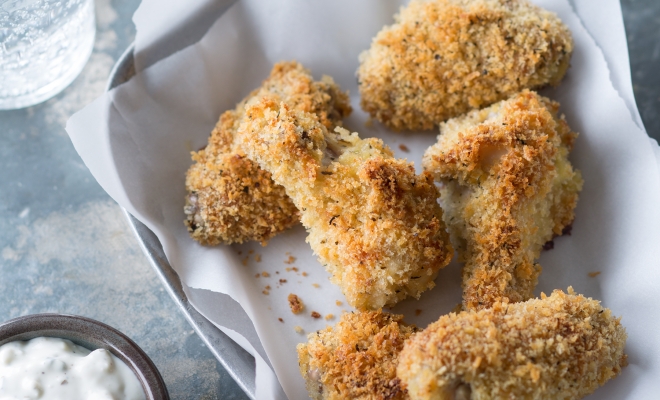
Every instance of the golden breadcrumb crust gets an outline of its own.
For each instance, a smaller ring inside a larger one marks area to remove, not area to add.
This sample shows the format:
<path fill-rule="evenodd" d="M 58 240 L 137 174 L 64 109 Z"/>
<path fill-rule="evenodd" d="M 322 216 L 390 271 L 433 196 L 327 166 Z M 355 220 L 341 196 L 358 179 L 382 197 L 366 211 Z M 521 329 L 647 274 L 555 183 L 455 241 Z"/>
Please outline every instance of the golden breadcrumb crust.
<path fill-rule="evenodd" d="M 357 72 L 362 108 L 373 117 L 396 130 L 408 129 L 412 130 L 431 129 L 444 120 L 504 99 L 525 88 L 536 88 L 559 83 L 568 68 L 573 47 L 573 41 L 569 30 L 556 15 L 531 4 L 525 0 L 439 0 L 427 1 L 413 0 L 395 16 L 395 23 L 382 29 L 374 38 L 370 49 L 360 55 L 361 64 Z"/>
<path fill-rule="evenodd" d="M 309 233 L 307 240 L 331 275 L 331 280 L 340 286 L 349 303 L 356 308 L 375 310 L 410 296 L 418 298 L 422 291 L 432 288 L 438 271 L 449 263 L 453 251 L 442 220 L 442 211 L 437 203 L 438 193 L 430 174 L 416 175 L 412 164 L 395 158 L 381 140 L 373 138 L 363 140 L 341 128 L 332 133 L 311 114 L 291 109 L 286 104 L 265 98 L 247 106 L 247 119 L 240 129 L 237 138 L 247 155 L 272 174 L 274 181 L 283 186 L 301 213 L 301 221 Z"/>
<path fill-rule="evenodd" d="M 427 150 L 423 159 L 424 168 L 434 174 L 436 181 L 443 183 L 440 191 L 445 220 L 460 258 L 465 264 L 463 272 L 464 302 L 466 309 L 486 308 L 506 297 L 511 302 L 523 301 L 532 297 L 541 268 L 535 261 L 540 255 L 543 245 L 557 235 L 572 223 L 582 181 L 579 172 L 573 169 L 567 157 L 577 134 L 571 131 L 564 119 L 557 116 L 559 104 L 530 91 L 525 90 L 509 99 L 482 110 L 474 111 L 442 124 L 438 142 Z"/>
<path fill-rule="evenodd" d="M 408 398 L 396 375 L 396 370 L 398 355 L 407 339 L 418 330 L 415 326 L 409 326 L 401 321 L 404 316 L 384 313 L 379 310 L 371 312 L 345 313 L 336 325 L 308 335 L 308 343 L 298 345 L 297 350 L 301 375 L 305 379 L 308 392 L 311 398 L 316 400 L 347 399 L 376 400 L 402 400 Z"/>
<path fill-rule="evenodd" d="M 296 224 L 299 220 L 298 211 L 281 186 L 273 184 L 269 172 L 264 171 L 244 156 L 242 149 L 235 143 L 234 136 L 245 115 L 245 105 L 248 100 L 266 95 L 275 96 L 293 108 L 316 114 L 321 122 L 330 129 L 342 124 L 341 120 L 351 112 L 348 96 L 328 76 L 319 81 L 314 81 L 308 70 L 295 62 L 282 62 L 275 65 L 261 87 L 250 94 L 232 110 L 223 113 L 211 134 L 208 144 L 204 149 L 192 153 L 193 164 L 186 174 L 186 186 L 188 193 L 184 210 L 187 216 L 185 223 L 192 237 L 203 244 L 213 245 L 254 240 L 264 243 L 278 233 Z"/>
<path fill-rule="evenodd" d="M 556 290 L 551 296 L 515 304 L 495 303 L 492 309 L 454 313 L 445 316 L 408 340 L 399 356 L 397 375 L 403 382 L 411 399 L 580 399 L 617 375 L 627 363 L 624 347 L 627 336 L 619 318 L 612 317 L 610 310 L 602 307 L 599 302 L 576 294 L 569 287 L 568 294 Z"/>

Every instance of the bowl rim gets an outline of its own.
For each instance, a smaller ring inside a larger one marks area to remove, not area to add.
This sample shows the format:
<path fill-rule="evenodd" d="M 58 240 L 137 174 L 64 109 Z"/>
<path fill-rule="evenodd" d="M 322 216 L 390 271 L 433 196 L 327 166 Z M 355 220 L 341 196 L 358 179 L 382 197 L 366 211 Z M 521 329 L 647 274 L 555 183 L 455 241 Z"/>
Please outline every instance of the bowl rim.
<path fill-rule="evenodd" d="M 91 350 L 103 348 L 109 351 L 127 365 L 133 372 L 142 386 L 147 400 L 169 400 L 170 398 L 162 376 L 153 362 L 143 350 L 130 338 L 115 328 L 96 320 L 83 316 L 60 313 L 42 313 L 22 316 L 0 323 L 0 346 L 13 341 L 25 341 L 39 337 L 50 337 L 66 339 L 76 344 Z"/>

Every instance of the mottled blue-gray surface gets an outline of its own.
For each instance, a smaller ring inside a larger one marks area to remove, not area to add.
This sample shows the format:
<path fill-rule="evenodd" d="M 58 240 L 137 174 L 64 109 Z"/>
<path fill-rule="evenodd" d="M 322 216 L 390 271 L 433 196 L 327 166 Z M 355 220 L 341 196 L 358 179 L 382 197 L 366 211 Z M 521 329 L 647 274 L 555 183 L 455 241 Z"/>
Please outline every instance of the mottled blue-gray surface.
<path fill-rule="evenodd" d="M 43 104 L 23 110 L 0 112 L 0 321 L 22 315 L 43 312 L 63 312 L 83 315 L 108 323 L 129 335 L 150 355 L 162 373 L 173 399 L 237 399 L 246 397 L 187 324 L 165 292 L 131 234 L 119 208 L 97 184 L 76 153 L 63 128 L 67 118 L 102 93 L 111 67 L 135 36 L 131 18 L 139 0 L 97 0 L 97 36 L 94 53 L 80 77 L 61 94 Z M 660 140 L 660 2 L 656 0 L 621 0 L 630 51 L 633 84 L 638 107 L 650 135 Z"/>
<path fill-rule="evenodd" d="M 660 0 L 621 0 L 621 3 L 629 48 L 633 88 L 637 104 L 643 121 L 650 136 L 660 141 Z"/>

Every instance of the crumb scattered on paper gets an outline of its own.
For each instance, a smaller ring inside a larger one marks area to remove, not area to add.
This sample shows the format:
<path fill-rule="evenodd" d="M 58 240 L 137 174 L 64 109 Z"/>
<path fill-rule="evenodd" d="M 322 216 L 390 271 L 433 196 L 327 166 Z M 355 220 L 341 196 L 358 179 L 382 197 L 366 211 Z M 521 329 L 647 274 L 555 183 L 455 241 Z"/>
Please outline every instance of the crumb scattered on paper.
<path fill-rule="evenodd" d="M 246 257 L 241 261 L 243 266 L 247 266 L 248 265 L 249 257 L 250 256 Z"/>
<path fill-rule="evenodd" d="M 338 306 L 342 306 L 343 304 L 343 302 L 339 300 L 336 300 L 335 304 Z"/>
<path fill-rule="evenodd" d="M 316 288 L 320 288 L 320 285 L 317 283 L 313 283 L 312 286 Z"/>
<path fill-rule="evenodd" d="M 334 314 L 330 313 L 331 314 L 327 314 L 324 318 L 326 319 L 324 320 L 329 320 L 334 319 Z"/>
<path fill-rule="evenodd" d="M 270 275 L 268 272 L 264 271 L 260 274 L 264 277 L 269 277 Z"/>
<path fill-rule="evenodd" d="M 588 275 L 589 277 L 593 277 L 592 278 L 597 276 L 601 274 L 600 270 L 595 272 L 589 272 Z"/>
<path fill-rule="evenodd" d="M 410 151 L 408 147 L 404 144 L 401 144 L 397 147 L 399 147 L 399 149 L 405 152 L 409 152 Z"/>
<path fill-rule="evenodd" d="M 262 274 L 258 273 L 255 275 L 255 278 L 259 278 L 261 275 Z"/>
<path fill-rule="evenodd" d="M 294 329 L 297 333 L 301 334 L 304 333 L 304 329 L 303 328 L 299 326 L 295 326 Z"/>
<path fill-rule="evenodd" d="M 422 313 L 422 310 L 420 309 L 416 309 L 415 311 L 415 315 L 418 316 Z"/>
<path fill-rule="evenodd" d="M 250 249 L 248 252 L 248 254 L 253 254 L 254 252 L 254 250 Z"/>
<path fill-rule="evenodd" d="M 255 260 L 258 262 L 261 262 L 262 260 L 262 258 L 260 254 L 256 254 L 255 256 Z"/>
<path fill-rule="evenodd" d="M 311 317 L 316 319 L 321 318 L 321 314 L 317 313 L 319 312 L 313 311 L 311 313 Z"/>
<path fill-rule="evenodd" d="M 277 319 L 279 320 L 279 321 L 283 323 L 284 321 L 281 317 Z"/>
<path fill-rule="evenodd" d="M 293 314 L 300 314 L 304 309 L 304 304 L 300 298 L 295 294 L 294 295 L 293 293 L 288 295 L 288 300 L 290 308 Z"/>
<path fill-rule="evenodd" d="M 305 272 L 302 272 L 302 276 L 305 277 L 309 275 Z"/>
<path fill-rule="evenodd" d="M 289 254 L 288 259 L 283 262 L 287 264 L 292 264 L 296 261 L 296 257 L 293 256 Z"/>

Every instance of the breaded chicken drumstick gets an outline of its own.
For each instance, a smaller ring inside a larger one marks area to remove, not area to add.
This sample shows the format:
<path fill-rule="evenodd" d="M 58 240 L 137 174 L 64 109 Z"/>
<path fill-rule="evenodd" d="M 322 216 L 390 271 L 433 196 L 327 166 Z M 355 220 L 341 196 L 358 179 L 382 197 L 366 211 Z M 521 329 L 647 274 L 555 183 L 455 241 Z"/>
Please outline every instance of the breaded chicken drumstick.
<path fill-rule="evenodd" d="M 320 81 L 314 81 L 308 70 L 295 62 L 282 62 L 275 65 L 262 86 L 251 93 L 233 109 L 223 113 L 211 134 L 208 144 L 203 150 L 191 153 L 194 163 L 187 172 L 186 181 L 187 194 L 185 211 L 187 218 L 185 222 L 192 237 L 203 244 L 214 245 L 222 243 L 239 243 L 250 240 L 265 242 L 278 233 L 296 224 L 299 220 L 298 211 L 281 186 L 273 184 L 270 174 L 245 157 L 241 148 L 235 142 L 236 131 L 245 117 L 245 105 L 248 100 L 265 96 L 275 96 L 293 108 L 315 114 L 323 125 L 329 129 L 340 126 L 343 118 L 350 114 L 351 110 L 348 96 L 327 76 Z"/>
<path fill-rule="evenodd" d="M 626 334 L 618 318 L 613 317 L 610 310 L 602 307 L 599 302 L 576 294 L 569 287 L 568 294 L 556 290 L 551 296 L 519 303 L 495 303 L 492 309 L 454 313 L 445 316 L 408 340 L 400 354 L 397 375 L 403 383 L 411 399 L 465 400 L 546 399 L 580 399 L 620 373 L 621 369 L 627 365 L 624 349 Z"/>
<path fill-rule="evenodd" d="M 378 138 L 363 139 L 340 128 L 330 131 L 312 114 L 295 110 L 275 100 L 264 99 L 248 105 L 246 122 L 241 126 L 237 139 L 249 158 L 271 173 L 275 182 L 283 186 L 301 213 L 301 221 L 309 233 L 307 241 L 332 276 L 331 280 L 340 286 L 349 303 L 356 308 L 374 310 L 397 302 L 409 296 L 415 297 L 434 286 L 434 280 L 439 270 L 448 264 L 453 252 L 442 219 L 442 212 L 437 202 L 438 192 L 429 174 L 416 175 L 411 163 L 394 158 L 391 151 Z"/>
<path fill-rule="evenodd" d="M 541 268 L 536 262 L 545 243 L 562 233 L 572 223 L 582 181 L 579 172 L 573 169 L 567 157 L 577 134 L 571 131 L 564 119 L 557 116 L 559 104 L 530 91 L 524 91 L 510 99 L 443 123 L 438 142 L 427 150 L 423 159 L 423 165 L 442 185 L 440 191 L 445 220 L 461 261 L 465 262 L 463 273 L 464 305 L 467 309 L 489 308 L 494 302 L 507 299 L 511 302 L 523 301 L 532 297 Z"/>
<path fill-rule="evenodd" d="M 374 311 L 342 314 L 340 321 L 333 327 L 309 334 L 307 344 L 299 344 L 297 348 L 300 370 L 311 398 L 315 400 L 341 400 L 345 399 L 376 400 L 403 400 L 409 398 L 396 375 L 398 356 L 408 338 L 419 330 L 413 325 L 407 325 L 401 321 L 404 316 Z"/>
<path fill-rule="evenodd" d="M 559 83 L 568 68 L 573 47 L 570 31 L 555 14 L 542 9 L 525 0 L 412 0 L 395 18 L 395 23 L 382 29 L 374 38 L 370 49 L 360 55 L 361 64 L 357 72 L 362 108 L 374 118 L 396 130 L 410 130 L 431 129 L 444 120 L 500 101 L 526 88 L 538 88 Z"/>

